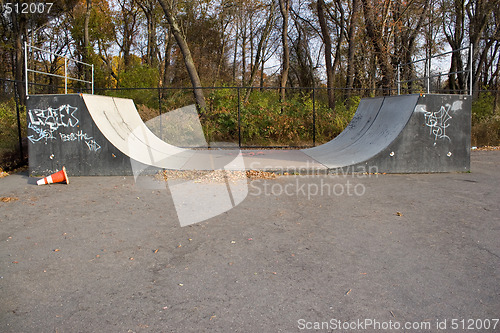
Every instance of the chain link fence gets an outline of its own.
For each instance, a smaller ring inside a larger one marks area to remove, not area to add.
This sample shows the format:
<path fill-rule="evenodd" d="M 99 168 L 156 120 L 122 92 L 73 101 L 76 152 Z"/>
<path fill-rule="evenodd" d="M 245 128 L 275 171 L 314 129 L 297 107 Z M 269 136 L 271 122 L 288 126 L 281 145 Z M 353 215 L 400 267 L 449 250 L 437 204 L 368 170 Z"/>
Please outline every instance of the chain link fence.
<path fill-rule="evenodd" d="M 202 87 L 207 107 L 198 111 L 206 142 L 210 148 L 238 147 L 243 148 L 299 148 L 312 147 L 327 142 L 339 134 L 347 126 L 355 112 L 361 98 L 392 94 L 397 94 L 397 89 L 386 91 L 379 89 L 334 89 L 332 95 L 325 87 L 307 87 L 285 88 L 285 95 L 283 99 L 280 87 L 245 87 L 223 86 L 221 87 Z M 17 85 L 25 83 L 7 79 L 0 79 L 2 93 L 0 99 L 0 149 L 1 165 L 12 168 L 25 163 L 27 158 L 26 129 L 26 112 L 22 99 L 17 93 Z M 195 103 L 193 88 L 189 87 L 179 88 L 94 88 L 95 94 L 133 99 L 142 120 L 146 122 L 169 112 Z M 496 119 L 499 92 L 495 90 L 480 90 L 473 112 L 473 123 L 481 123 L 480 133 L 476 135 L 481 140 L 489 143 L 497 141 L 500 136 L 498 129 L 484 119 Z M 66 87 L 30 82 L 30 90 L 38 94 L 60 92 Z M 67 93 L 90 93 L 85 86 L 76 87 L 70 86 Z M 156 128 L 155 131 L 161 139 L 163 128 Z M 475 136 L 473 129 L 473 145 L 481 144 Z"/>

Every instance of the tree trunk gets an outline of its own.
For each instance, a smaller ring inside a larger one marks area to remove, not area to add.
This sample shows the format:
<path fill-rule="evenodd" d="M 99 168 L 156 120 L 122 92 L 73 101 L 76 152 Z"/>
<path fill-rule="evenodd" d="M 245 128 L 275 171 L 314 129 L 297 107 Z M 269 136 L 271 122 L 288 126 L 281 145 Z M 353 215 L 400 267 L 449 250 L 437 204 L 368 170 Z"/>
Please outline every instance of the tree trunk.
<path fill-rule="evenodd" d="M 248 86 L 252 86 L 259 67 L 261 60 L 263 64 L 263 48 L 270 33 L 273 21 L 274 21 L 274 12 L 275 8 L 274 4 L 275 2 L 273 1 L 270 8 L 269 15 L 266 21 L 265 27 L 263 31 L 256 50 L 255 61 L 252 65 L 252 69 L 250 74 L 250 78 L 248 82 Z M 245 102 L 247 102 L 250 96 L 252 89 L 248 89 L 245 98 Z"/>
<path fill-rule="evenodd" d="M 164 69 L 163 74 L 162 87 L 164 88 L 166 87 L 169 80 L 168 75 L 169 75 L 170 59 L 171 50 L 173 45 L 173 36 L 171 32 L 171 30 L 169 30 L 167 36 L 167 43 L 165 48 L 164 61 Z M 162 98 L 163 96 L 163 90 L 162 92 Z"/>
<path fill-rule="evenodd" d="M 285 97 L 286 86 L 288 78 L 288 74 L 290 65 L 290 61 L 288 39 L 288 23 L 290 4 L 290 0 L 279 0 L 280 7 L 280 11 L 282 15 L 283 19 L 282 36 L 283 55 L 282 64 L 282 69 L 280 83 L 280 91 L 281 101 L 285 101 Z"/>
<path fill-rule="evenodd" d="M 236 33 L 234 47 L 233 60 L 232 77 L 233 83 L 236 83 L 236 71 L 237 65 L 236 67 L 237 59 L 237 55 L 239 36 L 239 28 L 237 25 L 236 29 Z"/>
<path fill-rule="evenodd" d="M 14 77 L 17 82 L 17 91 L 20 98 L 22 104 L 25 105 L 26 100 L 26 96 L 25 85 L 21 83 L 23 81 L 24 73 L 24 52 L 23 37 L 26 37 L 26 19 L 24 15 L 20 15 L 13 11 L 12 14 L 13 32 L 13 36 L 15 40 L 15 60 Z M 28 80 L 27 76 L 24 80 Z"/>
<path fill-rule="evenodd" d="M 490 49 L 496 41 L 495 35 L 500 37 L 500 27 L 496 26 L 496 31 L 492 29 L 492 30 L 489 34 L 491 38 L 485 40 L 485 44 L 480 47 L 480 39 L 484 37 L 484 32 L 487 27 L 489 22 L 494 22 L 495 18 L 490 16 L 492 15 L 497 5 L 493 2 L 484 1 L 469 1 L 466 7 L 469 20 L 469 40 L 472 45 L 474 54 L 478 54 L 478 61 L 474 72 L 475 57 L 473 57 L 473 63 L 469 64 L 469 68 L 472 68 L 472 74 L 473 82 L 472 86 L 475 98 L 477 94 L 479 87 L 480 74 L 483 69 L 488 70 L 487 61 L 488 53 Z"/>
<path fill-rule="evenodd" d="M 374 48 L 375 56 L 378 60 L 382 76 L 381 82 L 384 95 L 390 95 L 394 77 L 394 70 L 390 58 L 389 51 L 384 43 L 383 36 L 383 26 L 375 21 L 375 15 L 373 5 L 370 0 L 362 0 L 365 19 L 366 31 L 369 38 Z"/>
<path fill-rule="evenodd" d="M 196 102 L 199 108 L 203 110 L 206 108 L 206 104 L 203 92 L 202 88 L 201 90 L 202 85 L 188 45 L 186 41 L 181 32 L 176 19 L 173 13 L 172 2 L 169 3 L 170 6 L 167 5 L 167 0 L 159 0 L 161 6 L 163 10 L 171 28 L 172 33 L 174 36 L 183 56 L 184 62 L 193 87 L 194 94 Z"/>
<path fill-rule="evenodd" d="M 317 0 L 317 6 L 318 18 L 321 30 L 323 42 L 325 46 L 325 60 L 327 79 L 328 102 L 330 109 L 335 110 L 335 106 L 334 85 L 334 71 L 332 63 L 332 45 L 328 27 L 326 22 L 325 13 L 325 4 L 323 0 Z"/>
<path fill-rule="evenodd" d="M 244 24 L 241 37 L 242 41 L 241 47 L 242 57 L 242 67 L 241 82 L 241 86 L 245 86 L 246 68 L 246 53 L 247 35 L 246 24 Z"/>
<path fill-rule="evenodd" d="M 90 46 L 89 27 L 92 5 L 92 0 L 86 0 L 86 10 L 84 24 L 84 43 L 83 58 L 83 62 L 90 63 Z M 84 66 L 85 80 L 90 82 L 91 78 L 89 66 Z M 91 83 L 85 83 L 87 92 L 90 92 L 91 88 Z"/>
<path fill-rule="evenodd" d="M 346 98 L 348 103 L 350 103 L 350 97 L 351 97 L 354 80 L 354 74 L 355 66 L 354 62 L 355 58 L 355 51 L 356 47 L 355 36 L 358 21 L 359 5 L 359 0 L 353 0 L 352 5 L 352 10 L 349 29 L 348 34 L 348 57 L 347 72 L 346 85 L 347 91 Z"/>
<path fill-rule="evenodd" d="M 454 22 L 453 30 L 447 30 L 449 27 L 446 21 L 443 21 L 443 31 L 452 50 L 457 50 L 461 48 L 464 36 L 465 4 L 465 0 L 455 0 L 453 4 L 453 13 L 451 13 L 455 21 Z M 464 85 L 463 74 L 449 74 L 449 89 L 453 91 L 463 89 Z M 450 73 L 462 70 L 463 66 L 461 55 L 461 51 L 452 52 L 451 58 Z"/>

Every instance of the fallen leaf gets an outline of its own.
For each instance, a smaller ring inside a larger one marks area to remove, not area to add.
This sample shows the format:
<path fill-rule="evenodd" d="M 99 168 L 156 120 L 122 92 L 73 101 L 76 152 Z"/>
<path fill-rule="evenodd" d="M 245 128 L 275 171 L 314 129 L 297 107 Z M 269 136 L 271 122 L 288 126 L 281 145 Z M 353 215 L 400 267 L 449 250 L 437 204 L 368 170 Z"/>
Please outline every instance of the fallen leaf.
<path fill-rule="evenodd" d="M 0 201 L 5 202 L 11 202 L 19 200 L 19 198 L 15 197 L 0 197 Z"/>

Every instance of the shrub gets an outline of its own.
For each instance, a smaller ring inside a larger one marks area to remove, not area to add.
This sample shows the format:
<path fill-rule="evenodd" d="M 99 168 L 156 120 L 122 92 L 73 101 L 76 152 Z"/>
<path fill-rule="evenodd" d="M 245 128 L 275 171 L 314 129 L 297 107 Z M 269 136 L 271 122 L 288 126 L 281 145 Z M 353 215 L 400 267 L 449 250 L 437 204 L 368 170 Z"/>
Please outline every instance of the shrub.
<path fill-rule="evenodd" d="M 20 165 L 21 161 L 19 154 L 19 142 L 16 106 L 14 99 L 11 99 L 4 102 L 0 103 L 0 168 L 7 171 Z M 26 135 L 27 124 L 24 107 L 20 109 L 21 131 L 21 135 L 24 139 Z M 28 149 L 24 148 L 24 153 L 26 153 Z"/>
<path fill-rule="evenodd" d="M 480 93 L 478 98 L 472 103 L 472 145 L 477 146 L 495 146 L 500 145 L 500 115 L 495 114 L 495 97 L 490 92 Z"/>

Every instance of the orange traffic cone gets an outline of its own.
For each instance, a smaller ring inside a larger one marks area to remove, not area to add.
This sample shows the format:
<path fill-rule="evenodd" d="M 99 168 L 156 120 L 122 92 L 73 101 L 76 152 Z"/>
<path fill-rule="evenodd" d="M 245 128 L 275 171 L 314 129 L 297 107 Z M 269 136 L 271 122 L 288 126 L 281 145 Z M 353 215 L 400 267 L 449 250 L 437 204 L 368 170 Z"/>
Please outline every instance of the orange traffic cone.
<path fill-rule="evenodd" d="M 55 183 L 63 182 L 63 181 L 67 184 L 69 184 L 69 180 L 66 171 L 65 167 L 63 166 L 62 170 L 44 178 L 37 181 L 37 184 L 40 185 Z"/>

